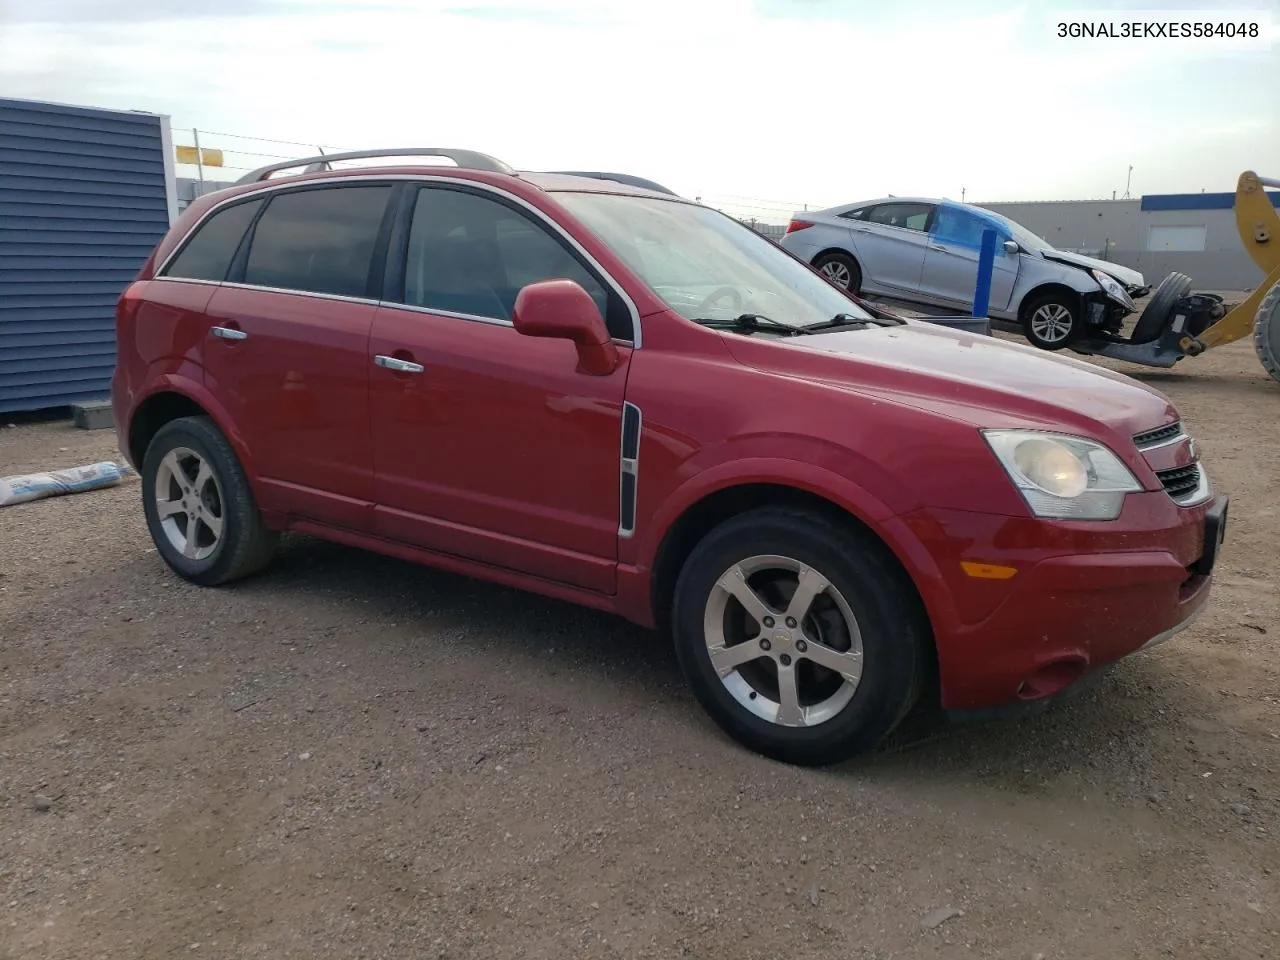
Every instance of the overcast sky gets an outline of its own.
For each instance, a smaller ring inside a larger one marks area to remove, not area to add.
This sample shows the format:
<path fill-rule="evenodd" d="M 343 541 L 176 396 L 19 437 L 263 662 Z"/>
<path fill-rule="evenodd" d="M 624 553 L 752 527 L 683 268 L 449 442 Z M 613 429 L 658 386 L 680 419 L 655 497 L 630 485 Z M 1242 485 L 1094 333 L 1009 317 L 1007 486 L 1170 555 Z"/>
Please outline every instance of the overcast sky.
<path fill-rule="evenodd" d="M 0 0 L 0 95 L 169 113 L 176 126 L 341 147 L 443 145 L 479 148 L 522 168 L 614 169 L 651 177 L 682 193 L 824 204 L 894 193 L 989 200 L 1097 198 L 1123 191 L 1128 165 L 1134 164 L 1132 194 L 1231 189 L 1244 168 L 1275 176 L 1280 165 L 1280 0 L 1008 3 L 955 0 L 157 0 Z M 1271 40 L 1253 51 L 1222 41 L 1057 39 L 1055 24 L 1108 7 L 1123 19 L 1139 8 L 1238 10 L 1240 19 L 1261 17 Z M 233 156 L 228 161 L 252 166 L 268 160 Z M 238 142 L 209 136 L 208 144 L 231 148 Z"/>

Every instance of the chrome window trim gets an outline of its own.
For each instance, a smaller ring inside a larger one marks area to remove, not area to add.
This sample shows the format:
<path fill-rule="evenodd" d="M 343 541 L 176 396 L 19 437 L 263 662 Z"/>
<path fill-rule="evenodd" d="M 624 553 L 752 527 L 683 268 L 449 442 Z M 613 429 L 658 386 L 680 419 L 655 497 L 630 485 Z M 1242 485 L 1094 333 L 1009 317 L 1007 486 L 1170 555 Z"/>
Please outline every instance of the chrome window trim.
<path fill-rule="evenodd" d="M 401 181 L 450 185 L 463 185 L 490 193 L 512 202 L 563 238 L 599 275 L 623 301 L 630 315 L 633 335 L 628 342 L 637 350 L 642 347 L 642 326 L 637 306 L 625 289 L 585 248 L 558 223 L 532 204 L 511 192 L 482 181 L 456 176 L 443 177 L 424 174 L 384 174 L 343 176 L 299 182 L 287 179 L 276 182 L 264 181 L 261 187 L 237 193 L 214 204 L 187 229 L 155 271 L 154 280 L 211 283 L 245 289 L 262 289 L 302 296 L 312 296 L 412 309 L 410 305 L 356 298 L 347 298 L 301 290 L 285 290 L 250 285 L 167 277 L 163 275 L 193 233 L 221 208 L 264 194 L 328 185 Z M 443 313 L 443 315 L 511 325 L 509 321 Z M 425 310 L 430 313 L 442 314 L 442 312 Z"/>
<path fill-rule="evenodd" d="M 406 311 L 445 318 L 476 322 L 497 326 L 513 328 L 513 322 L 503 319 L 423 307 L 389 301 L 321 293 L 230 282 L 220 282 L 194 278 L 162 277 L 149 282 L 163 281 L 173 283 L 183 283 L 282 294 L 291 296 L 353 303 Z M 634 349 L 633 341 L 612 337 L 612 343 Z"/>

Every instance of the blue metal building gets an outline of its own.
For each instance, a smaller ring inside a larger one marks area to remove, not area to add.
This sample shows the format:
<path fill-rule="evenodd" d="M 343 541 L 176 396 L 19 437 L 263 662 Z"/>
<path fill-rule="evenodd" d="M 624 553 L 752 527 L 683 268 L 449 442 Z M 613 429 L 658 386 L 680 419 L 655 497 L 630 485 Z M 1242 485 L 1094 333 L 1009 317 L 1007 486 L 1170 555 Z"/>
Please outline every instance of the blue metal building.
<path fill-rule="evenodd" d="M 115 303 L 176 215 L 174 159 L 167 116 L 0 98 L 0 412 L 41 410 L 107 397 L 115 356 Z"/>

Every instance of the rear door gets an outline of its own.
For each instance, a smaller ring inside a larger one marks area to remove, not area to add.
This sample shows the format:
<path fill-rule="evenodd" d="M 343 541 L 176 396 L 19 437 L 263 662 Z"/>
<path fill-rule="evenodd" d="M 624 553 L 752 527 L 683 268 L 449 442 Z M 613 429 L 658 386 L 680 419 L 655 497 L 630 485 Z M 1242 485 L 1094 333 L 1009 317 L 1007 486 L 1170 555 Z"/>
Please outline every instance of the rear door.
<path fill-rule="evenodd" d="M 474 186 L 434 184 L 421 187 L 411 202 L 405 254 L 391 255 L 387 299 L 377 315 L 366 365 L 371 372 L 371 426 L 376 475 L 376 529 L 382 536 L 604 593 L 614 592 L 620 516 L 620 451 L 624 393 L 630 358 L 631 314 L 615 289 L 557 230 L 510 199 Z M 593 296 L 618 344 L 622 362 L 610 376 L 580 374 L 575 346 L 567 340 L 524 337 L 510 322 L 515 297 L 523 285 L 551 278 L 574 279 Z"/>
<path fill-rule="evenodd" d="M 863 288 L 864 292 L 906 296 L 913 300 L 918 294 L 928 238 L 927 232 L 935 205 L 928 202 L 889 201 L 868 206 L 858 219 L 851 219 L 850 226 L 854 248 L 863 273 Z"/>
<path fill-rule="evenodd" d="M 968 310 L 972 306 L 977 284 L 979 256 L 984 229 L 996 231 L 996 246 L 989 305 L 990 309 L 1001 310 L 1007 308 L 1011 299 L 1020 261 L 1017 253 L 1007 253 L 1001 245 L 1010 238 L 1009 234 L 992 221 L 962 207 L 950 204 L 940 204 L 930 227 L 929 240 L 920 287 L 927 297 L 940 304 Z"/>
<path fill-rule="evenodd" d="M 368 529 L 372 515 L 372 455 L 369 431 L 369 336 L 377 307 L 371 284 L 383 265 L 377 252 L 393 186 L 387 183 L 343 182 L 283 190 L 273 193 L 252 224 L 223 285 L 218 288 L 207 309 L 210 324 L 203 345 L 206 385 L 224 403 L 252 453 L 259 475 L 259 494 L 266 508 L 351 529 Z"/>

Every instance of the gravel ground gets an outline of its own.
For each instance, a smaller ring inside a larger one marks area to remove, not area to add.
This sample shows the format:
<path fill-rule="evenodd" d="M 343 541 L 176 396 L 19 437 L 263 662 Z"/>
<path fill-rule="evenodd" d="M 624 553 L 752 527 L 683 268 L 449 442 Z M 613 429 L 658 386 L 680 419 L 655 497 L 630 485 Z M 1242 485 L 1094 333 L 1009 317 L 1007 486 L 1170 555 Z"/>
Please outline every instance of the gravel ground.
<path fill-rule="evenodd" d="M 136 480 L 108 490 L 0 509 L 0 956 L 7 958 L 493 958 L 638 957 L 757 958 L 1273 958 L 1280 954 L 1280 598 L 1275 587 L 1280 386 L 1266 379 L 1247 344 L 1235 344 L 1162 373 L 1122 367 L 1168 392 L 1181 407 L 1219 487 L 1233 494 L 1231 526 L 1209 613 L 1178 639 L 1121 663 L 1092 692 L 1041 717 L 944 730 L 845 768 L 814 772 L 777 765 L 732 746 L 704 717 L 682 685 L 672 653 L 658 637 L 603 615 L 304 538 L 289 538 L 268 574 L 226 590 L 191 588 L 164 569 L 143 528 Z M 114 435 L 56 423 L 0 428 L 0 475 L 115 458 Z"/>

